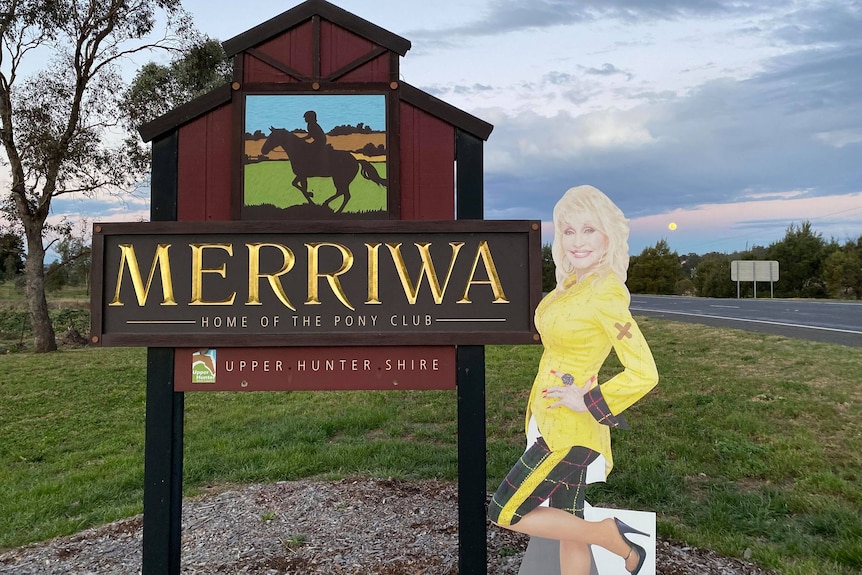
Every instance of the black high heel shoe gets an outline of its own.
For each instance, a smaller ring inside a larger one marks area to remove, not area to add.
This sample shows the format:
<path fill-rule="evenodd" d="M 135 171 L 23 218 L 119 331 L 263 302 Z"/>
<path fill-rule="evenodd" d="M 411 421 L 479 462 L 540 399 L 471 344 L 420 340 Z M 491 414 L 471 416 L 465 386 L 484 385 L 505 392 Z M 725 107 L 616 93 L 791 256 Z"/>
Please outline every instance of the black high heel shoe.
<path fill-rule="evenodd" d="M 646 556 L 646 552 L 644 548 L 628 539 L 625 535 L 629 533 L 639 535 L 648 536 L 649 534 L 636 529 L 619 520 L 618 518 L 614 517 L 614 521 L 617 529 L 620 535 L 630 546 L 630 551 L 623 561 L 627 561 L 633 551 L 638 553 L 639 560 L 634 570 L 630 571 L 631 575 L 637 575 L 643 567 Z"/>

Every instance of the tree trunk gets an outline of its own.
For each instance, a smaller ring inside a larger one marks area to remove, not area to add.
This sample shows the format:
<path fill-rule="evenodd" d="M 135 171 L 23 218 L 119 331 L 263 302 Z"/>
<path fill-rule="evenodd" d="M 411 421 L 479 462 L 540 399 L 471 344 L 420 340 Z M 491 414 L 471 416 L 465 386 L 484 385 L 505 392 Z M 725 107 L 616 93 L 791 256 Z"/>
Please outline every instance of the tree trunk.
<path fill-rule="evenodd" d="M 31 325 L 34 341 L 34 352 L 41 353 L 55 351 L 57 347 L 54 329 L 48 313 L 48 307 L 45 292 L 45 275 L 44 268 L 45 252 L 42 242 L 41 234 L 36 238 L 30 238 L 28 232 L 28 251 L 25 270 L 27 282 L 27 298 Z"/>

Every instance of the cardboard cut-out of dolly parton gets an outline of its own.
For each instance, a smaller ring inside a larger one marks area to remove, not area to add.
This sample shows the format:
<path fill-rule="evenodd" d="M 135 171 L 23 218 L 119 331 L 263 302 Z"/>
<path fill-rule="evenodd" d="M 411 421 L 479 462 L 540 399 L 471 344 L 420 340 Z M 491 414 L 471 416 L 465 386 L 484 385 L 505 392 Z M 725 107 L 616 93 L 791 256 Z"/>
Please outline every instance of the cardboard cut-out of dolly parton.
<path fill-rule="evenodd" d="M 540 564 L 554 565 L 552 571 L 563 575 L 627 573 L 645 575 L 654 569 L 654 514 L 622 511 L 600 518 L 602 510 L 591 509 L 586 519 L 584 493 L 587 483 L 605 480 L 613 465 L 609 429 L 628 427 L 621 413 L 648 393 L 657 384 L 658 376 L 652 353 L 629 310 L 630 296 L 625 284 L 628 261 L 628 222 L 621 211 L 605 194 L 591 186 L 577 186 L 565 192 L 553 211 L 554 236 L 552 252 L 556 270 L 557 287 L 540 302 L 535 313 L 535 323 L 541 335 L 544 348 L 525 413 L 529 446 L 497 490 L 489 506 L 489 518 L 499 526 L 557 543 L 559 554 L 531 561 L 529 549 L 526 558 L 538 566 L 527 575 L 545 574 Z M 606 381 L 598 381 L 599 372 L 612 347 L 624 369 Z"/>

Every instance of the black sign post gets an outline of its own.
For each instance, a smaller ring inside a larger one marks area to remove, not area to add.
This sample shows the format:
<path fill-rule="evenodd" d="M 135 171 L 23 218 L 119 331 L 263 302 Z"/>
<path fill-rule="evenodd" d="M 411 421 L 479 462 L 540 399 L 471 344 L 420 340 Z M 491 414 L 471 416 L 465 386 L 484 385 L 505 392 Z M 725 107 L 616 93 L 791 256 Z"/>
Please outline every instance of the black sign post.
<path fill-rule="evenodd" d="M 457 347 L 457 384 L 459 525 L 459 574 L 464 575 L 485 575 L 487 571 L 487 526 L 485 500 L 486 486 L 486 450 L 485 347 L 480 345 Z M 483 148 L 481 140 L 459 130 L 456 137 L 456 156 L 459 167 L 456 184 L 457 196 L 456 215 L 458 219 L 484 219 L 483 186 Z"/>
<path fill-rule="evenodd" d="M 174 348 L 150 347 L 147 354 L 147 370 L 144 479 L 142 575 L 178 575 L 180 571 L 183 451 L 184 398 L 183 392 L 175 392 L 173 382 Z M 178 137 L 175 133 L 154 142 L 152 147 L 153 165 L 151 188 L 151 221 L 176 221 L 177 189 L 177 161 Z M 101 263 L 94 261 L 94 273 L 100 271 Z"/>

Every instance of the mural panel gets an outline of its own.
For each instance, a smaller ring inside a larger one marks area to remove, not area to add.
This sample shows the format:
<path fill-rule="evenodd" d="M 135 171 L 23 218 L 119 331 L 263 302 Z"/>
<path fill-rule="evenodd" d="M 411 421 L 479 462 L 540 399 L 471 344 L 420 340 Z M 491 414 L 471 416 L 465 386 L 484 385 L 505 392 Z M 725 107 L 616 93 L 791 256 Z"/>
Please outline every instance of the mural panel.
<path fill-rule="evenodd" d="M 246 95 L 242 152 L 243 178 L 242 219 L 293 219 L 316 220 L 339 219 L 388 219 L 388 150 L 386 97 L 382 94 L 273 94 L 275 95 Z"/>

